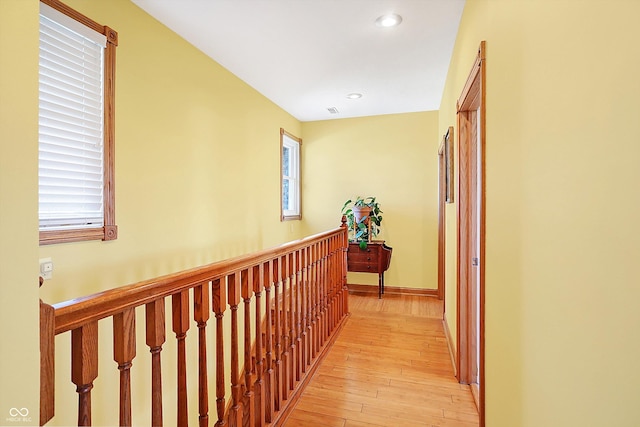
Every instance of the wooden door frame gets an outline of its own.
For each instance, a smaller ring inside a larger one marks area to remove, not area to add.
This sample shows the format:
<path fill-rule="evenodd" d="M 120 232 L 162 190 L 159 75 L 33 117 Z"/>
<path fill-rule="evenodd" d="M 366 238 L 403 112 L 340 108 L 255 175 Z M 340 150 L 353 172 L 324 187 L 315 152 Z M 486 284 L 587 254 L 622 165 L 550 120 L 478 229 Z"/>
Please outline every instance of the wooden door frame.
<path fill-rule="evenodd" d="M 479 386 L 477 392 L 477 401 L 481 427 L 485 427 L 485 366 L 484 362 L 485 348 L 485 207 L 485 165 L 486 113 L 485 90 L 486 79 L 485 50 L 484 40 L 480 45 L 476 59 L 457 103 L 458 167 L 459 172 L 458 183 L 457 224 L 457 328 L 457 370 L 458 380 L 462 383 L 468 384 L 472 382 L 475 343 L 473 339 L 475 334 L 472 303 L 475 297 L 479 298 L 479 359 L 477 363 Z M 472 161 L 470 154 L 472 133 L 468 128 L 467 124 L 478 110 L 480 112 L 479 133 L 477 137 L 477 148 L 480 152 L 479 164 L 475 165 L 480 186 L 476 202 L 480 204 L 479 215 L 479 252 L 478 256 L 479 278 L 479 295 L 475 296 L 475 292 L 469 285 L 470 281 L 471 249 L 468 243 L 472 213 L 468 210 L 471 197 L 475 198 L 469 184 L 469 168 Z"/>
<path fill-rule="evenodd" d="M 439 188 L 438 193 L 438 264 L 437 293 L 438 299 L 444 300 L 445 296 L 446 262 L 446 208 L 446 171 L 445 144 L 446 134 L 440 144 L 438 151 L 438 167 L 439 173 L 438 184 Z M 450 127 L 448 132 L 452 133 L 454 128 Z"/>

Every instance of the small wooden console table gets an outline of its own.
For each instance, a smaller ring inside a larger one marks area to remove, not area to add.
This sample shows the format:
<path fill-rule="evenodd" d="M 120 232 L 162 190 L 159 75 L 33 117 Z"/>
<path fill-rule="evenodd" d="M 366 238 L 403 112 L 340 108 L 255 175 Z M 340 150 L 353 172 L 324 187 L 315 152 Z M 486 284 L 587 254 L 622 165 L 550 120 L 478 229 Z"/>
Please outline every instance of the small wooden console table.
<path fill-rule="evenodd" d="M 360 249 L 359 243 L 350 241 L 347 254 L 348 271 L 355 272 L 377 273 L 379 276 L 379 299 L 384 293 L 384 272 L 389 268 L 392 251 L 392 247 L 386 246 L 383 240 L 368 242 L 366 249 Z"/>

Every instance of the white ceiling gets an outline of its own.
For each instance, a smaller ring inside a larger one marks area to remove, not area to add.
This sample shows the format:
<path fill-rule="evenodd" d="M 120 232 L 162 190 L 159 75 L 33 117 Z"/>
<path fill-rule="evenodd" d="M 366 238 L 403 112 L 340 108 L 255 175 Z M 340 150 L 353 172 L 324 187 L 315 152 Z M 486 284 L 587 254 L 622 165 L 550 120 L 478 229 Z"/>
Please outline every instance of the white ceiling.
<path fill-rule="evenodd" d="M 137 5 L 300 121 L 310 121 L 409 112 L 437 110 L 440 105 L 446 75 L 465 0 L 131 0 Z M 401 15 L 403 20 L 400 26 L 391 28 L 375 26 L 375 19 L 389 11 Z M 362 99 L 348 100 L 345 95 L 353 92 L 363 93 Z M 328 107 L 336 107 L 340 113 L 330 115 Z"/>

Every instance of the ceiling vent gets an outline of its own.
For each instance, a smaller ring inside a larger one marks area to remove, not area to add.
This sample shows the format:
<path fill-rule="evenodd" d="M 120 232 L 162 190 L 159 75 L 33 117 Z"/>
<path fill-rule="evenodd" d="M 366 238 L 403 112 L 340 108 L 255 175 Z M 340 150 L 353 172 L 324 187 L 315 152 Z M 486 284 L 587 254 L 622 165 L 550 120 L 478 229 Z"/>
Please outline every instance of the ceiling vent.
<path fill-rule="evenodd" d="M 333 114 L 337 114 L 339 112 L 337 108 L 335 107 L 330 107 L 326 109 L 330 112 L 329 113 Z"/>

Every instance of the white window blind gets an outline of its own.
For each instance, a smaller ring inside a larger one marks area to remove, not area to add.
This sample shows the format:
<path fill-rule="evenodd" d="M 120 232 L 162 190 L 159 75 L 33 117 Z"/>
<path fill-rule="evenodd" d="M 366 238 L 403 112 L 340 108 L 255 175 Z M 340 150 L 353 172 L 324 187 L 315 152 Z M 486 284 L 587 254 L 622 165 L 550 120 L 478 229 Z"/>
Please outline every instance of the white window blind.
<path fill-rule="evenodd" d="M 103 183 L 104 179 L 104 92 L 103 85 L 105 36 L 89 28 L 40 2 L 39 111 L 39 208 L 40 230 L 57 230 L 100 227 L 104 225 Z"/>

